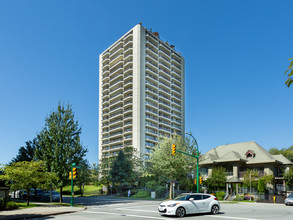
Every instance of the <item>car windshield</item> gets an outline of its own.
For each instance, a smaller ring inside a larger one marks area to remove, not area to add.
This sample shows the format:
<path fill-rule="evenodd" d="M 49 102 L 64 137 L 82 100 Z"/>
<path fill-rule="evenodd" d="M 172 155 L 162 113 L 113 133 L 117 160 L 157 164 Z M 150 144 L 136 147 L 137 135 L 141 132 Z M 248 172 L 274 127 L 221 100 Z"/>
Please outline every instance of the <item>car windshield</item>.
<path fill-rule="evenodd" d="M 289 198 L 293 198 L 293 193 L 292 193 L 287 197 Z"/>
<path fill-rule="evenodd" d="M 177 200 L 175 201 L 179 200 L 187 200 L 187 195 L 181 194 L 183 195 L 180 195 L 173 200 Z"/>

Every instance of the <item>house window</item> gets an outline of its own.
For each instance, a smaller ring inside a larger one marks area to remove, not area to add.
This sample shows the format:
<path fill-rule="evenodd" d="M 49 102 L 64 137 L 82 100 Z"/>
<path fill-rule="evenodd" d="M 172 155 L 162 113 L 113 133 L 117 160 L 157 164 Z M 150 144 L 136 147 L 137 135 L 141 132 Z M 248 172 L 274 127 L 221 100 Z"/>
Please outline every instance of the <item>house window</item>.
<path fill-rule="evenodd" d="M 255 157 L 255 155 L 254 151 L 250 150 L 248 150 L 246 154 L 245 153 L 246 159 L 251 159 Z"/>

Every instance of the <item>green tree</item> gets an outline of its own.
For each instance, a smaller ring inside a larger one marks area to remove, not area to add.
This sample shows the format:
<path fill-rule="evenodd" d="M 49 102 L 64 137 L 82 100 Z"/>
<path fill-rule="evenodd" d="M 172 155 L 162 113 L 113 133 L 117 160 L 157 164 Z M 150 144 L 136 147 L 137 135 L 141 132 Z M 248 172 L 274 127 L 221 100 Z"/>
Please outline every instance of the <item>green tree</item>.
<path fill-rule="evenodd" d="M 176 144 L 176 149 L 179 150 L 190 153 L 195 155 L 195 150 L 193 147 L 193 145 L 188 136 L 186 139 L 180 138 L 182 137 L 178 135 L 174 135 L 170 138 L 164 137 L 160 138 L 159 144 L 155 146 L 154 151 L 151 152 L 149 160 L 147 162 L 147 168 L 149 173 L 154 174 L 161 177 L 161 178 L 165 178 L 170 181 L 170 186 L 172 186 L 175 180 L 180 181 L 180 179 L 186 179 L 188 173 L 190 173 L 196 169 L 196 159 L 181 153 L 177 152 L 176 155 L 172 155 L 172 144 Z M 170 187 L 169 197 L 172 198 L 172 187 Z"/>
<path fill-rule="evenodd" d="M 284 175 L 283 175 L 286 182 L 286 184 L 289 188 L 290 190 L 293 186 L 293 167 L 290 167 L 289 171 L 284 173 Z"/>
<path fill-rule="evenodd" d="M 217 191 L 225 189 L 226 179 L 226 169 L 224 167 L 218 166 L 220 167 L 215 167 L 212 169 L 212 173 L 211 176 L 203 183 L 210 189 L 208 190 Z"/>
<path fill-rule="evenodd" d="M 124 151 L 120 150 L 117 157 L 114 160 L 111 166 L 111 168 L 109 174 L 109 179 L 118 189 L 121 193 L 122 195 L 123 190 L 124 190 L 134 184 L 136 177 L 134 167 L 132 161 L 126 156 Z"/>
<path fill-rule="evenodd" d="M 99 168 L 98 164 L 94 163 L 93 164 L 90 168 L 90 179 L 92 184 L 97 185 L 97 184 L 99 180 Z"/>
<path fill-rule="evenodd" d="M 26 161 L 32 161 L 34 158 L 36 146 L 36 138 L 32 140 L 34 141 L 29 141 L 25 142 L 26 146 L 24 147 L 25 146 L 20 147 L 20 148 L 16 157 L 12 159 L 12 161 L 11 163 L 15 162 Z"/>
<path fill-rule="evenodd" d="M 15 162 L 9 165 L 2 166 L 0 170 L 5 174 L 0 175 L 0 179 L 5 181 L 6 185 L 10 186 L 12 190 L 26 189 L 27 193 L 27 207 L 29 204 L 29 199 L 30 189 L 34 187 L 44 188 L 48 187 L 51 182 L 57 182 L 57 176 L 53 173 L 47 172 L 43 161 L 23 161 L 21 162 Z"/>
<path fill-rule="evenodd" d="M 293 58 L 290 58 L 289 61 L 292 60 L 290 63 L 289 67 L 288 65 L 288 70 L 286 70 L 285 75 L 288 77 L 285 83 L 287 87 L 290 87 L 291 83 L 292 85 L 293 79 Z"/>
<path fill-rule="evenodd" d="M 261 178 L 260 180 L 259 178 L 258 185 L 258 191 L 262 193 L 265 192 L 266 188 L 266 186 L 265 182 L 263 178 Z"/>
<path fill-rule="evenodd" d="M 250 183 L 251 185 L 251 187 L 256 188 L 258 187 L 259 172 L 256 170 L 251 169 L 247 169 L 243 177 L 243 182 L 245 186 L 250 187 Z"/>
<path fill-rule="evenodd" d="M 82 197 L 83 195 L 83 188 L 82 190 L 83 185 L 88 184 L 91 182 L 90 173 L 91 173 L 89 163 L 87 160 L 83 160 L 80 164 L 81 168 L 78 169 L 77 178 L 75 182 L 76 186 L 79 187 L 81 194 Z"/>
<path fill-rule="evenodd" d="M 60 189 L 60 203 L 62 203 L 62 190 L 64 186 L 69 185 L 68 173 L 71 169 L 71 163 L 75 162 L 77 166 L 82 162 L 87 150 L 80 142 L 81 129 L 78 124 L 78 121 L 75 121 L 71 105 L 67 105 L 67 109 L 59 104 L 57 110 L 52 112 L 45 120 L 45 126 L 43 130 L 39 133 L 38 138 L 38 144 L 36 148 L 36 157 L 37 159 L 45 161 L 47 166 L 47 170 L 53 172 L 57 174 L 59 180 L 57 185 Z"/>

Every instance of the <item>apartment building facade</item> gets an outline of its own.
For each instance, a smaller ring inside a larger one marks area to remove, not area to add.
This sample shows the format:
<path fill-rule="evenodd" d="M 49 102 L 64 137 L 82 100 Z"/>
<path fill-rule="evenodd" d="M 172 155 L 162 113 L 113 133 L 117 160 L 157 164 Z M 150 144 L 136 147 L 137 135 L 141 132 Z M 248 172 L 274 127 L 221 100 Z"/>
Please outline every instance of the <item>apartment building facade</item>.
<path fill-rule="evenodd" d="M 107 49 L 99 56 L 99 163 L 104 158 L 109 158 L 117 155 L 120 150 L 127 146 L 131 146 L 135 148 L 138 155 L 143 155 L 147 158 L 151 151 L 158 142 L 160 136 L 169 136 L 175 133 L 180 135 L 184 134 L 185 107 L 184 94 L 184 59 L 181 54 L 175 51 L 175 47 L 161 40 L 158 33 L 146 29 L 140 24 L 138 24 L 119 39 Z"/>

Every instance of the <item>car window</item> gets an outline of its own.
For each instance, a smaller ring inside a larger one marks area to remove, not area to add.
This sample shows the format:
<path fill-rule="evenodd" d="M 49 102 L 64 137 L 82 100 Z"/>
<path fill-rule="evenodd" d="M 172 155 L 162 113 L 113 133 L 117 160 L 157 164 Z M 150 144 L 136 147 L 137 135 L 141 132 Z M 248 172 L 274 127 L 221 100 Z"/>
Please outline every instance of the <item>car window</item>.
<path fill-rule="evenodd" d="M 287 197 L 289 198 L 293 198 L 293 193 L 292 193 Z"/>
<path fill-rule="evenodd" d="M 187 195 L 180 195 L 173 200 L 187 200 Z"/>
<path fill-rule="evenodd" d="M 210 195 L 203 195 L 203 199 L 207 199 L 210 198 Z"/>
<path fill-rule="evenodd" d="M 190 199 L 191 198 L 193 198 L 195 200 L 201 200 L 202 199 L 202 195 L 191 195 Z"/>

